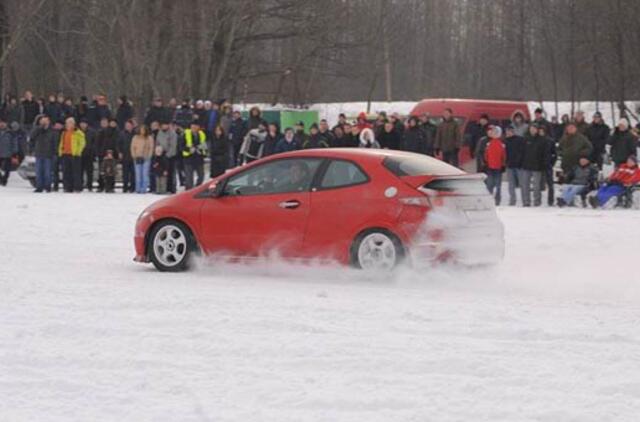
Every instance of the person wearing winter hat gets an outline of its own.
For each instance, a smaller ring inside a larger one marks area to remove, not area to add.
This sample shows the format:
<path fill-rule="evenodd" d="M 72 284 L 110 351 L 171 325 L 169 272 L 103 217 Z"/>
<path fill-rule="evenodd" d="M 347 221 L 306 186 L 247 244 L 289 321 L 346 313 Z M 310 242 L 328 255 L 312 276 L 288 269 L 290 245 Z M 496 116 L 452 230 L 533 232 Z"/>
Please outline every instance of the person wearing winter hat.
<path fill-rule="evenodd" d="M 380 145 L 375 137 L 374 131 L 370 128 L 366 128 L 361 131 L 359 137 L 360 141 L 359 148 L 367 148 L 380 149 Z"/>
<path fill-rule="evenodd" d="M 330 146 L 328 142 L 324 136 L 319 133 L 319 128 L 317 124 L 313 123 L 310 127 L 310 134 L 307 140 L 302 146 L 303 150 L 304 149 L 328 148 Z"/>
<path fill-rule="evenodd" d="M 591 155 L 590 160 L 597 165 L 599 169 L 602 169 L 604 158 L 606 151 L 606 143 L 610 136 L 611 131 L 608 125 L 603 120 L 600 112 L 594 112 L 592 123 L 591 123 L 586 130 L 585 134 L 593 146 L 593 150 Z"/>
<path fill-rule="evenodd" d="M 505 146 L 502 140 L 502 129 L 497 125 L 493 125 L 489 127 L 487 136 L 488 140 L 484 153 L 484 166 L 483 171 L 488 177 L 484 180 L 489 191 L 495 198 L 495 202 L 496 206 L 500 205 L 501 199 L 501 195 L 502 173 L 504 172 L 506 163 L 506 151 Z"/>
<path fill-rule="evenodd" d="M 546 133 L 548 134 L 552 133 L 552 129 L 551 125 L 548 120 L 544 117 L 544 110 L 539 107 L 535 109 L 534 114 L 534 118 L 532 122 L 530 123 L 534 123 L 540 126 L 545 126 L 546 128 Z"/>
<path fill-rule="evenodd" d="M 621 118 L 618 123 L 614 132 L 609 138 L 607 142 L 611 147 L 610 152 L 612 160 L 614 163 L 616 168 L 625 163 L 630 156 L 634 156 L 636 153 L 636 149 L 637 139 L 629 129 L 629 121 L 625 118 Z"/>
<path fill-rule="evenodd" d="M 560 154 L 562 158 L 561 162 L 561 166 L 564 174 L 568 174 L 578 163 L 579 159 L 583 157 L 590 157 L 592 153 L 593 149 L 591 142 L 583 135 L 579 133 L 575 122 L 569 122 L 566 126 L 564 136 L 560 139 L 559 146 Z"/>

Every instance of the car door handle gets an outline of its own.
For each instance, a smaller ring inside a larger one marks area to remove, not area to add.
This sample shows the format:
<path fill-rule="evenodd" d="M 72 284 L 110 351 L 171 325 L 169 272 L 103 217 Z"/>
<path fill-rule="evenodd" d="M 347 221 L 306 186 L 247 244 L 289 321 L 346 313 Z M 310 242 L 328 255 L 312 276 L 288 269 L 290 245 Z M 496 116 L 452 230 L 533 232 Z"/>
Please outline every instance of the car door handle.
<path fill-rule="evenodd" d="M 281 208 L 286 209 L 293 209 L 298 208 L 301 204 L 299 201 L 295 200 L 288 200 L 290 201 L 286 201 L 280 202 L 278 206 Z"/>

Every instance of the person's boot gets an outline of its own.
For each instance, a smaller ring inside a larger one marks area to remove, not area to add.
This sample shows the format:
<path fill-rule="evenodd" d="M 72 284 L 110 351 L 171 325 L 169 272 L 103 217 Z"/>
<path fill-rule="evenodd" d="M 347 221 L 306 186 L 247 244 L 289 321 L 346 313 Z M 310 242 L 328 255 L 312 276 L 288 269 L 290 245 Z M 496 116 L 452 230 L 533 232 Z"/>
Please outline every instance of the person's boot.
<path fill-rule="evenodd" d="M 562 198 L 558 198 L 557 201 L 557 206 L 561 208 L 567 205 L 564 199 Z"/>
<path fill-rule="evenodd" d="M 589 203 L 594 209 L 598 207 L 598 201 L 596 197 L 595 196 L 591 196 L 587 198 Z"/>

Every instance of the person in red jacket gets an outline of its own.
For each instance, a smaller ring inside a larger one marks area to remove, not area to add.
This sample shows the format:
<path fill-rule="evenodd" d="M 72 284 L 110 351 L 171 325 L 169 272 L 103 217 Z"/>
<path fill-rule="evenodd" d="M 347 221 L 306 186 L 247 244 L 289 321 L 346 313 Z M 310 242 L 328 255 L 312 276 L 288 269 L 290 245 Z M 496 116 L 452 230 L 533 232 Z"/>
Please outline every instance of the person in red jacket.
<path fill-rule="evenodd" d="M 496 125 L 489 127 L 488 134 L 489 139 L 484 152 L 484 168 L 483 170 L 487 177 L 485 182 L 490 193 L 495 196 L 495 201 L 496 205 L 500 205 L 501 199 L 501 195 L 502 173 L 504 172 L 506 164 L 506 149 L 502 139 L 502 130 L 499 126 Z"/>
<path fill-rule="evenodd" d="M 357 121 L 356 126 L 361 130 L 365 130 L 363 129 L 370 128 L 370 130 L 373 126 L 369 122 L 367 119 L 367 114 L 364 112 L 360 112 L 357 118 Z"/>
<path fill-rule="evenodd" d="M 589 198 L 589 201 L 593 208 L 602 207 L 606 204 L 613 198 L 618 197 L 624 193 L 628 187 L 630 187 L 640 183 L 640 169 L 637 163 L 637 158 L 634 156 L 630 156 L 625 163 L 620 165 L 616 171 L 614 171 L 608 179 L 606 185 L 605 185 L 598 189 L 597 195 Z"/>

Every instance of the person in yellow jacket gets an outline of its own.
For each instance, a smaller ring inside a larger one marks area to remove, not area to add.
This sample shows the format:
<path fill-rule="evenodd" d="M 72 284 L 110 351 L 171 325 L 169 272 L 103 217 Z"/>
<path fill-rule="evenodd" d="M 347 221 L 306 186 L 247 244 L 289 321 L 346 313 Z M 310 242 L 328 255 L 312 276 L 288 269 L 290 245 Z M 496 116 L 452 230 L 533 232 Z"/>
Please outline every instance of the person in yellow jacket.
<path fill-rule="evenodd" d="M 81 130 L 76 127 L 76 123 L 74 117 L 70 117 L 65 120 L 65 126 L 63 131 L 61 132 L 59 141 L 58 154 L 61 160 L 63 169 L 63 187 L 65 192 L 81 192 L 83 184 L 82 181 L 82 164 L 81 157 L 86 144 L 85 134 Z"/>
<path fill-rule="evenodd" d="M 180 140 L 180 149 L 183 161 L 185 176 L 185 186 L 187 190 L 191 189 L 194 185 L 193 181 L 194 171 L 197 173 L 197 180 L 195 186 L 200 185 L 204 182 L 204 159 L 207 155 L 207 140 L 205 132 L 201 130 L 198 123 L 194 122 L 190 124 L 190 128 L 185 130 L 183 135 Z"/>

